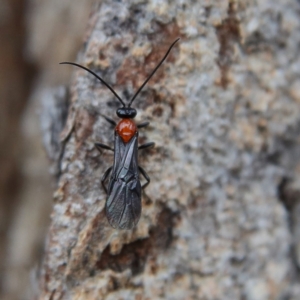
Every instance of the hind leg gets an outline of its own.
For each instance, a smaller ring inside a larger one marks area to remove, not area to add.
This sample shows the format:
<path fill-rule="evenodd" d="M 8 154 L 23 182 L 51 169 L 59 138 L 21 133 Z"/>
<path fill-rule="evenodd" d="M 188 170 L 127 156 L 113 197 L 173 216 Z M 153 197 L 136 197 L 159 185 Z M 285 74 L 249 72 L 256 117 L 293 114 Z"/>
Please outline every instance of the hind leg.
<path fill-rule="evenodd" d="M 144 185 L 143 183 L 142 189 L 145 189 L 146 187 L 150 182 L 150 178 L 146 172 L 143 168 L 139 166 L 139 168 L 138 166 L 140 172 L 146 180 L 147 181 Z"/>
<path fill-rule="evenodd" d="M 105 185 L 105 182 L 109 175 L 113 167 L 114 166 L 112 166 L 108 168 L 103 175 L 101 179 L 101 183 L 103 188 L 107 195 L 107 189 Z"/>

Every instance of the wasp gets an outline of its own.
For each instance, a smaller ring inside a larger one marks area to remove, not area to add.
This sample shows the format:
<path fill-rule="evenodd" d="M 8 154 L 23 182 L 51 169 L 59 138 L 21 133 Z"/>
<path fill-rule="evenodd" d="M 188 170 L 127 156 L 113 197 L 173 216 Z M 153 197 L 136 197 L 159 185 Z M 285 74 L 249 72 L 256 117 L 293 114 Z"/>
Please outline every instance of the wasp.
<path fill-rule="evenodd" d="M 59 64 L 67 64 L 82 68 L 93 75 L 108 88 L 121 103 L 122 107 L 118 108 L 116 112 L 117 116 L 121 119 L 118 124 L 113 120 L 104 115 L 104 117 L 108 122 L 115 126 L 114 141 L 114 148 L 101 143 L 95 143 L 96 148 L 100 151 L 103 149 L 114 151 L 114 160 L 113 165 L 106 170 L 102 177 L 101 182 L 104 190 L 107 194 L 107 198 L 105 208 L 106 214 L 108 221 L 113 228 L 120 229 L 131 229 L 136 226 L 140 218 L 141 212 L 141 197 L 142 191 L 150 182 L 150 178 L 142 167 L 138 163 L 138 150 L 152 147 L 156 144 L 149 142 L 138 146 L 138 129 L 148 126 L 150 122 L 143 122 L 137 125 L 133 120 L 137 113 L 136 109 L 132 108 L 131 105 L 141 91 L 165 60 L 173 47 L 179 41 L 179 37 L 171 45 L 165 55 L 133 96 L 127 105 L 125 103 L 113 89 L 113 88 L 94 72 L 86 67 L 72 62 L 62 62 Z M 146 182 L 142 185 L 139 176 L 140 174 L 145 178 Z M 106 180 L 110 176 L 108 186 L 105 185 Z"/>

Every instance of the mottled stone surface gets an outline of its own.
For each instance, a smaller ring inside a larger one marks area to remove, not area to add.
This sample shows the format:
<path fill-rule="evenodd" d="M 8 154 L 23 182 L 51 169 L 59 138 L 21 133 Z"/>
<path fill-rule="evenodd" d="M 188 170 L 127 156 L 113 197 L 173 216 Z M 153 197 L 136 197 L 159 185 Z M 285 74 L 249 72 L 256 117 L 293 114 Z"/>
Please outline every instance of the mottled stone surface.
<path fill-rule="evenodd" d="M 95 141 L 113 145 L 113 129 L 100 114 L 115 118 L 115 110 L 119 105 L 111 93 L 84 70 L 75 69 L 70 94 L 71 106 L 66 126 L 60 138 L 66 143 L 61 158 L 59 179 L 42 273 L 40 299 L 247 299 L 298 299 L 300 290 L 298 275 L 299 229 L 295 230 L 299 217 L 292 212 L 299 206 L 297 198 L 289 202 L 288 191 L 300 191 L 296 181 L 300 168 L 299 136 L 300 112 L 299 84 L 300 58 L 299 52 L 300 6 L 296 1 L 246 1 L 238 2 L 222 1 L 173 1 L 168 4 L 164 1 L 102 1 L 91 16 L 89 33 L 78 61 L 96 71 L 126 100 L 135 92 L 177 36 L 182 38 L 162 67 L 134 103 L 138 111 L 137 121 L 151 120 L 151 127 L 141 130 L 141 141 L 155 141 L 157 147 L 139 155 L 140 164 L 147 170 L 152 180 L 143 197 L 142 217 L 137 227 L 131 231 L 116 231 L 109 226 L 104 213 L 105 194 L 100 187 L 100 179 L 104 171 L 112 164 L 113 155 L 105 150 L 100 156 L 94 146 Z"/>

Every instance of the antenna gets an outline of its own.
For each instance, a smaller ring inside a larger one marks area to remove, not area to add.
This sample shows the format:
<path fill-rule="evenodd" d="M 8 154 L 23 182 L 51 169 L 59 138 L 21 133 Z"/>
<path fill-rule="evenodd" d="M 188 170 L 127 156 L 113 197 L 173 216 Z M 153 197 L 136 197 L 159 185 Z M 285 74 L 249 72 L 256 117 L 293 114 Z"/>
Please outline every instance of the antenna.
<path fill-rule="evenodd" d="M 89 69 L 81 65 L 75 63 L 69 62 L 62 62 L 59 64 L 67 64 L 76 66 L 83 69 L 87 71 L 93 75 L 103 83 L 117 98 L 122 104 L 124 108 L 125 107 L 125 103 L 123 101 L 119 96 L 113 89 L 113 88 L 108 85 L 102 78 L 95 73 Z"/>
<path fill-rule="evenodd" d="M 156 67 L 148 77 L 135 94 L 128 105 L 128 107 L 130 107 L 132 103 L 137 96 L 147 83 L 158 69 L 167 57 L 173 47 L 180 39 L 181 38 L 177 38 L 172 44 L 169 48 L 165 55 Z"/>

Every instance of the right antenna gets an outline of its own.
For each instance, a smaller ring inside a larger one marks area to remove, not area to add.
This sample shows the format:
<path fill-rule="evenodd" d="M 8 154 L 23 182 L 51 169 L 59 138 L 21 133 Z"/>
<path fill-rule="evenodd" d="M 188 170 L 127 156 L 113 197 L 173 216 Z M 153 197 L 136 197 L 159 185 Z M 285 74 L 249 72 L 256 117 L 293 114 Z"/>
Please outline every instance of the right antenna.
<path fill-rule="evenodd" d="M 130 107 L 132 103 L 143 88 L 155 73 L 167 57 L 173 47 L 180 39 L 181 38 L 177 38 L 171 45 L 165 55 L 156 67 L 152 72 L 141 86 L 137 91 L 130 101 L 128 105 L 128 107 Z"/>

